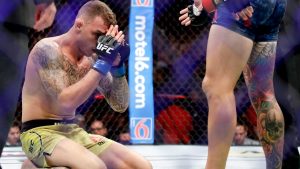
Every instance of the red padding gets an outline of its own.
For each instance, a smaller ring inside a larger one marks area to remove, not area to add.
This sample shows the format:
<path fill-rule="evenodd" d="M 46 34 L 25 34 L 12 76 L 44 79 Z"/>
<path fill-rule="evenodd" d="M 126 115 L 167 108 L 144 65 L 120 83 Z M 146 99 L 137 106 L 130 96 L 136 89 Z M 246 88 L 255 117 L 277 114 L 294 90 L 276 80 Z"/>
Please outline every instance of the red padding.
<path fill-rule="evenodd" d="M 216 10 L 216 6 L 213 1 L 214 0 L 203 0 L 202 3 L 203 7 L 208 13 L 212 12 Z"/>

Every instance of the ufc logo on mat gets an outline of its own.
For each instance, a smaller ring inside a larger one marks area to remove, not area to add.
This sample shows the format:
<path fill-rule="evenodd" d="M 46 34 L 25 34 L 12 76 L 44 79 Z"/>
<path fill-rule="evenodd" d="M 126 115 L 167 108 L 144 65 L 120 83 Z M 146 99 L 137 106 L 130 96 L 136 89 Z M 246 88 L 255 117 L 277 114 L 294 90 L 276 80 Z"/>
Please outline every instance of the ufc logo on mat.
<path fill-rule="evenodd" d="M 106 53 L 111 54 L 111 52 L 110 51 L 114 49 L 110 47 L 101 43 L 98 43 L 97 47 L 95 48 L 101 51 L 105 51 Z"/>

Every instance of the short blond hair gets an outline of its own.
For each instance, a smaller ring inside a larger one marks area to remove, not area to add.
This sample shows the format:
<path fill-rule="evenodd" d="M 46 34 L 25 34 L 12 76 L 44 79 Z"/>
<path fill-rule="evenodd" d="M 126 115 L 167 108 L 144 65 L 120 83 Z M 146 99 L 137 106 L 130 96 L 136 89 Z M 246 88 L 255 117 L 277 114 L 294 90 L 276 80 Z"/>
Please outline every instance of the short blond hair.
<path fill-rule="evenodd" d="M 112 10 L 108 7 L 108 5 L 98 0 L 91 0 L 93 1 L 89 1 L 82 6 L 79 11 L 76 18 L 80 18 L 81 17 L 88 21 L 93 19 L 97 16 L 101 16 L 107 26 L 111 25 L 115 25 L 117 24 L 116 17 Z"/>

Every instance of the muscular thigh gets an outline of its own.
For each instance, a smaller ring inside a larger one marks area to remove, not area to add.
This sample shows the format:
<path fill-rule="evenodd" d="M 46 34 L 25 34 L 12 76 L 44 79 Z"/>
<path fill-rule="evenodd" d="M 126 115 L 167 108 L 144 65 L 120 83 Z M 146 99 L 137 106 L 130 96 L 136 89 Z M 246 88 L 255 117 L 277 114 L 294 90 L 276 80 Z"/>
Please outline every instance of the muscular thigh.
<path fill-rule="evenodd" d="M 67 138 L 61 140 L 55 147 L 51 155 L 45 155 L 47 163 L 50 166 L 64 166 L 72 168 L 94 168 L 94 166 L 102 166 L 102 168 L 105 168 L 105 164 L 93 153 L 81 145 Z"/>
<path fill-rule="evenodd" d="M 217 25 L 213 25 L 211 28 L 208 43 L 207 52 L 206 71 L 205 80 L 208 81 L 210 86 L 210 82 L 214 83 L 216 87 L 226 90 L 232 90 L 240 76 L 244 67 L 245 66 L 250 55 L 253 44 L 252 40 L 230 30 L 222 26 Z"/>
<path fill-rule="evenodd" d="M 252 99 L 254 99 L 256 95 L 260 95 L 261 96 L 262 94 L 267 95 L 268 93 L 273 95 L 273 72 L 274 72 L 276 48 L 277 43 L 278 42 L 275 41 L 271 42 L 261 42 L 255 43 L 252 51 L 251 56 L 243 73 L 244 73 L 245 80 L 248 87 L 249 93 Z"/>
<path fill-rule="evenodd" d="M 90 135 L 85 131 L 77 125 L 73 124 L 58 124 L 56 125 L 42 126 L 25 131 L 21 135 L 22 146 L 24 151 L 29 159 L 34 162 L 37 166 L 41 167 L 58 166 L 80 166 L 85 167 L 82 165 L 92 161 L 98 161 L 98 166 L 100 159 L 96 156 L 109 147 L 112 141 L 101 136 L 94 137 Z M 86 155 L 90 159 L 82 162 L 85 158 Z"/>

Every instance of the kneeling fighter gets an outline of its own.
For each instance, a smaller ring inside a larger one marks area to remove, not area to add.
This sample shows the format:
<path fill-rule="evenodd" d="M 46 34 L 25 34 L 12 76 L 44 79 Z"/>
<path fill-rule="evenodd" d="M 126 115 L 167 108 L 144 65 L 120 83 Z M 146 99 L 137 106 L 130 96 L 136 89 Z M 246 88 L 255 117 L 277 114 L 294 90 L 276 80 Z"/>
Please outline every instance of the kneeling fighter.
<path fill-rule="evenodd" d="M 96 140 L 91 138 L 84 130 L 74 123 L 75 109 L 79 106 L 92 94 L 95 89 L 99 89 L 105 97 L 107 101 L 114 110 L 120 112 L 124 112 L 128 106 L 128 86 L 125 74 L 124 63 L 129 54 L 129 47 L 124 44 L 124 36 L 123 32 L 118 30 L 115 16 L 111 9 L 105 4 L 99 1 L 89 1 L 81 7 L 73 25 L 68 32 L 60 36 L 43 39 L 36 44 L 30 53 L 26 69 L 25 79 L 22 96 L 23 109 L 22 118 L 22 131 L 21 138 L 23 150 L 28 158 L 38 167 L 49 167 L 60 166 L 77 169 L 104 169 L 108 168 L 121 169 L 152 169 L 151 164 L 140 155 L 132 151 L 126 147 L 116 142 L 100 136 Z"/>

